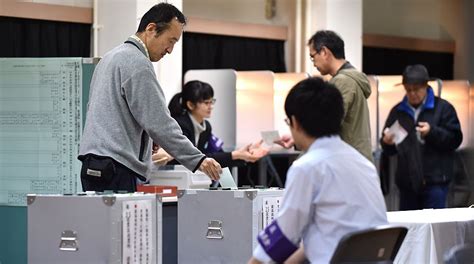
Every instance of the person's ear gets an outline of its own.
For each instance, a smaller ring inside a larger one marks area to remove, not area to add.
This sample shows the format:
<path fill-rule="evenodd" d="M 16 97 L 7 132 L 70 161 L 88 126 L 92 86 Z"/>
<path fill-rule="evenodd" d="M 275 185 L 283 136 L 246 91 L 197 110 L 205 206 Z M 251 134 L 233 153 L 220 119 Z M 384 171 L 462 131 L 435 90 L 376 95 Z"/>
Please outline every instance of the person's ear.
<path fill-rule="evenodd" d="M 154 23 L 149 23 L 146 27 L 145 31 L 148 33 L 153 33 L 153 35 L 156 31 L 156 24 Z"/>
<path fill-rule="evenodd" d="M 328 52 L 330 52 L 328 48 L 326 46 L 322 46 L 320 51 L 320 55 L 325 57 L 331 53 Z"/>
<path fill-rule="evenodd" d="M 291 127 L 292 125 L 293 129 L 298 130 L 300 130 L 301 127 L 298 121 L 293 114 L 291 117 Z"/>
<path fill-rule="evenodd" d="M 192 109 L 193 111 L 195 107 L 195 103 L 194 105 L 191 101 L 187 101 L 186 104 L 188 109 L 192 111 Z"/>

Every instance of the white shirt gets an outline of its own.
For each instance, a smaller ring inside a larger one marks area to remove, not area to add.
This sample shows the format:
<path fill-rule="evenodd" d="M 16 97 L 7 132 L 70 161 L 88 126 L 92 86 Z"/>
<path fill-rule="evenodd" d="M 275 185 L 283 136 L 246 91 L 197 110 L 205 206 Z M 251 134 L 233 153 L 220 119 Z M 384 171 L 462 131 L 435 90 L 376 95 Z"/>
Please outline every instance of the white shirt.
<path fill-rule="evenodd" d="M 288 172 L 284 195 L 281 208 L 277 218 L 278 225 L 288 239 L 298 246 L 301 239 L 303 240 L 305 255 L 311 263 L 329 263 L 335 249 L 341 237 L 347 233 L 387 223 L 385 202 L 381 191 L 379 178 L 373 164 L 353 148 L 341 140 L 339 136 L 319 138 L 313 143 L 304 155 L 293 163 Z M 272 261 L 259 244 L 254 251 L 254 257 L 264 262 Z"/>

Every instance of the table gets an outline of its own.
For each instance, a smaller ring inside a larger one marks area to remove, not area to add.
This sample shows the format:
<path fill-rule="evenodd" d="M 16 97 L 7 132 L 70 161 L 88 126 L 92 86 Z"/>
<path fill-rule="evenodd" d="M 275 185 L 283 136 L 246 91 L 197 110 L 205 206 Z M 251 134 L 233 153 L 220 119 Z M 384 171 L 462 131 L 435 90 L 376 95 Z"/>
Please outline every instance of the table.
<path fill-rule="evenodd" d="M 391 224 L 403 226 L 409 228 L 409 230 L 395 260 L 395 263 L 443 263 L 443 256 L 453 245 L 468 243 L 474 243 L 474 208 L 451 208 L 447 209 L 429 209 L 410 211 L 396 211 L 387 213 L 388 221 Z"/>
<path fill-rule="evenodd" d="M 302 153 L 301 151 L 284 149 L 277 147 L 273 147 L 268 154 L 268 155 L 259 160 L 258 165 L 258 185 L 268 186 L 268 180 L 267 175 L 269 171 L 275 179 L 275 180 L 278 187 L 284 187 L 284 181 L 280 177 L 284 177 L 285 180 L 287 175 L 279 175 L 273 163 L 272 158 L 286 158 L 287 160 L 285 174 L 291 165 Z"/>

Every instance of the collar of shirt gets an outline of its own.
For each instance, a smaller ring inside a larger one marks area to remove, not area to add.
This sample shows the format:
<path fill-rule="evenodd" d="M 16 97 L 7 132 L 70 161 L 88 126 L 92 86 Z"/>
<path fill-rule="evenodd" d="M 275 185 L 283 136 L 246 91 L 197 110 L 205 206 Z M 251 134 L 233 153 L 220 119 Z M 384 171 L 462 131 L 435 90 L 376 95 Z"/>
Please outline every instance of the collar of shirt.
<path fill-rule="evenodd" d="M 327 145 L 327 144 L 331 144 L 331 142 L 333 142 L 341 140 L 339 135 L 329 135 L 331 136 L 326 136 L 318 138 L 311 144 L 307 151 L 308 152 L 309 152 L 318 148 L 320 148 Z"/>
<path fill-rule="evenodd" d="M 206 123 L 204 120 L 202 124 L 201 124 L 191 115 L 193 114 L 188 113 L 189 116 L 192 122 L 194 130 L 195 136 L 195 142 L 196 146 L 198 145 L 199 137 L 202 132 L 206 130 Z"/>
<path fill-rule="evenodd" d="M 138 43 L 142 45 L 145 51 L 146 55 L 148 58 L 149 60 L 150 58 L 149 53 L 147 48 L 145 44 L 139 37 L 135 35 L 131 35 L 130 38 L 132 38 L 138 42 Z"/>
<path fill-rule="evenodd" d="M 336 73 L 336 76 L 341 70 L 350 69 L 355 69 L 355 68 L 352 64 L 351 65 L 349 61 L 346 61 L 338 70 Z"/>
<path fill-rule="evenodd" d="M 406 95 L 404 97 L 401 103 L 398 105 L 397 110 L 400 111 L 404 112 L 408 114 L 416 121 L 418 117 L 419 114 L 426 109 L 434 109 L 435 97 L 433 89 L 429 86 L 428 85 L 427 92 L 427 93 L 421 105 L 416 109 L 408 103 L 408 99 Z M 416 113 L 417 111 L 418 109 L 418 114 Z"/>

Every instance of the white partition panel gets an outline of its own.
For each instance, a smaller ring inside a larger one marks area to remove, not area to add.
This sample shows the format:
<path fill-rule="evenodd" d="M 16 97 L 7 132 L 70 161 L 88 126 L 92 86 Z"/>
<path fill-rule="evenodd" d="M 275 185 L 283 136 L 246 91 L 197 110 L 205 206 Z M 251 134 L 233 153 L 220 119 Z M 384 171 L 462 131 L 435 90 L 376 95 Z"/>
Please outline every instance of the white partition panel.
<path fill-rule="evenodd" d="M 256 141 L 261 139 L 261 131 L 274 130 L 273 105 L 273 81 L 274 79 L 272 71 L 241 71 L 237 73 L 237 146 L 242 146 Z"/>
<path fill-rule="evenodd" d="M 404 86 L 400 85 L 396 85 L 402 82 L 402 76 L 378 76 L 379 82 L 378 90 L 379 110 L 379 115 L 378 119 L 380 125 L 378 133 L 377 138 L 380 138 L 383 129 L 388 116 L 391 109 L 402 100 L 405 94 Z"/>
<path fill-rule="evenodd" d="M 284 120 L 286 116 L 284 108 L 284 104 L 288 93 L 290 89 L 300 81 L 309 77 L 307 73 L 274 73 L 274 95 L 273 99 L 274 109 L 274 129 L 279 131 L 280 135 L 291 134 L 288 126 Z"/>
<path fill-rule="evenodd" d="M 443 81 L 442 86 L 442 90 L 441 97 L 449 102 L 453 105 L 456 110 L 459 120 L 461 124 L 461 128 L 463 133 L 463 140 L 460 148 L 464 148 L 469 146 L 469 139 L 470 125 L 469 121 L 470 93 L 470 89 L 469 82 L 465 80 L 456 80 L 454 81 Z"/>
<path fill-rule="evenodd" d="M 370 123 L 371 135 L 371 139 L 372 151 L 375 151 L 378 147 L 378 142 L 380 134 L 380 130 L 384 123 L 380 124 L 377 117 L 378 113 L 378 76 L 369 75 L 368 77 L 371 88 L 371 94 L 367 100 L 369 111 Z"/>
<path fill-rule="evenodd" d="M 469 120 L 474 117 L 474 84 L 472 83 L 471 83 L 469 95 Z M 474 146 L 474 138 L 472 134 L 473 134 L 474 130 L 474 122 L 470 121 L 469 126 L 469 134 L 467 135 L 463 135 L 463 136 L 468 138 L 468 146 L 470 147 Z"/>
<path fill-rule="evenodd" d="M 224 149 L 227 151 L 235 149 L 236 143 L 236 123 L 237 117 L 236 113 L 237 105 L 236 87 L 237 79 L 236 72 L 231 69 L 221 69 L 217 70 L 191 70 L 187 71 L 184 77 L 185 84 L 187 81 L 197 80 L 209 83 L 214 88 L 214 98 L 216 98 L 216 103 L 209 120 L 212 126 L 215 135 L 224 141 Z"/>

